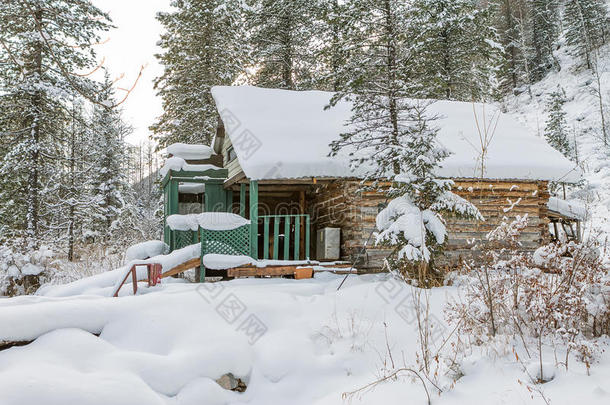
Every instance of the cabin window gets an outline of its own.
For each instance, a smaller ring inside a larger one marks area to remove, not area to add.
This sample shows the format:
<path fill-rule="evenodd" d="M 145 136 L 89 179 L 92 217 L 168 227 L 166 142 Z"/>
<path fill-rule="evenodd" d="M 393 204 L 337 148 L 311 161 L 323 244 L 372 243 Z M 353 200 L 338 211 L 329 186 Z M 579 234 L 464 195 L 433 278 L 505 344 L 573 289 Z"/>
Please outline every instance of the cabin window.
<path fill-rule="evenodd" d="M 236 153 L 233 147 L 232 146 L 228 148 L 226 152 L 226 158 L 227 162 L 230 162 L 236 159 L 237 157 Z"/>

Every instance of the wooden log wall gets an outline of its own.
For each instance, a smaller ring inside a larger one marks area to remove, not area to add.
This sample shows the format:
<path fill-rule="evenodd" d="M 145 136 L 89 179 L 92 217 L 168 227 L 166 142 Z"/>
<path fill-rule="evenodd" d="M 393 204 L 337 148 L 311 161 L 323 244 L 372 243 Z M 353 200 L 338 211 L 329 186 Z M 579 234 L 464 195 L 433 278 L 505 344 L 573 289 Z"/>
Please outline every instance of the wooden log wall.
<path fill-rule="evenodd" d="M 494 229 L 504 221 L 512 221 L 518 216 L 528 215 L 528 224 L 519 237 L 523 251 L 532 251 L 541 245 L 550 241 L 549 224 L 547 213 L 547 204 L 549 197 L 548 182 L 542 181 L 502 181 L 463 179 L 456 180 L 453 192 L 472 202 L 477 206 L 484 217 L 485 221 L 462 220 L 450 217 L 446 217 L 449 239 L 446 251 L 446 264 L 451 266 L 458 262 L 460 258 L 468 258 L 479 253 L 472 250 L 473 242 L 483 243 L 487 234 Z"/>
<path fill-rule="evenodd" d="M 528 225 L 521 236 L 523 251 L 531 251 L 550 240 L 546 207 L 549 197 L 547 181 L 507 181 L 459 179 L 455 181 L 454 192 L 474 203 L 485 218 L 484 222 L 446 217 L 449 239 L 444 258 L 438 261 L 441 265 L 452 267 L 461 259 L 476 256 L 477 252 L 472 250 L 473 242 L 482 242 L 490 231 L 494 229 L 506 218 L 510 221 L 518 216 L 528 215 Z M 341 227 L 341 252 L 342 260 L 353 260 L 359 253 L 374 227 L 377 213 L 387 205 L 386 197 L 378 192 L 359 192 L 360 182 L 356 180 L 337 180 L 317 186 L 309 196 L 308 206 L 312 217 L 312 231 L 325 227 Z M 358 268 L 365 271 L 381 270 L 384 258 L 390 253 L 389 249 L 375 247 L 372 237 L 367 246 L 366 252 L 358 263 Z"/>

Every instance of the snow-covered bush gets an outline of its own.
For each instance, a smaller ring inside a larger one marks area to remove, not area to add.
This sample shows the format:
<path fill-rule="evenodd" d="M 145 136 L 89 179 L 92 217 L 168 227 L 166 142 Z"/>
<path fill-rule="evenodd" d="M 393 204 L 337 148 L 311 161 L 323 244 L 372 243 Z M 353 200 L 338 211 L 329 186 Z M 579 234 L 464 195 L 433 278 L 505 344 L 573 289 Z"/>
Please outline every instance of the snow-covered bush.
<path fill-rule="evenodd" d="M 389 258 L 392 269 L 400 272 L 402 277 L 416 280 L 422 285 L 428 285 L 434 275 L 428 268 L 435 270 L 430 265 L 435 255 L 440 253 L 447 240 L 447 232 L 442 213 L 483 220 L 483 218 L 477 208 L 470 202 L 449 191 L 452 182 L 441 180 L 435 182 L 446 191 L 438 193 L 438 195 L 427 208 L 423 209 L 413 202 L 407 194 L 403 195 L 392 200 L 378 215 L 376 219 L 376 226 L 379 231 L 375 235 L 375 243 L 395 247 L 394 254 Z M 426 267 L 426 271 L 421 271 L 422 267 Z"/>
<path fill-rule="evenodd" d="M 27 253 L 22 253 L 20 249 L 8 244 L 0 246 L 0 296 L 5 295 L 10 296 L 33 293 L 41 284 L 49 268 L 50 262 L 54 254 L 48 247 L 44 246 Z"/>
<path fill-rule="evenodd" d="M 447 311 L 448 320 L 456 325 L 462 333 L 471 337 L 476 344 L 485 343 L 500 335 L 512 337 L 523 343 L 524 347 L 534 346 L 538 354 L 540 382 L 545 380 L 542 355 L 543 347 L 560 345 L 564 351 L 565 359 L 562 364 L 567 368 L 571 352 L 588 367 L 596 355 L 595 337 L 610 333 L 610 282 L 609 269 L 603 266 L 593 242 L 578 244 L 573 242 L 547 245 L 540 248 L 533 254 L 521 253 L 518 240 L 519 234 L 527 225 L 527 217 L 518 217 L 513 222 L 505 221 L 487 236 L 489 243 L 483 249 L 482 258 L 462 264 L 461 269 L 450 277 L 460 288 L 461 298 L 448 304 Z"/>

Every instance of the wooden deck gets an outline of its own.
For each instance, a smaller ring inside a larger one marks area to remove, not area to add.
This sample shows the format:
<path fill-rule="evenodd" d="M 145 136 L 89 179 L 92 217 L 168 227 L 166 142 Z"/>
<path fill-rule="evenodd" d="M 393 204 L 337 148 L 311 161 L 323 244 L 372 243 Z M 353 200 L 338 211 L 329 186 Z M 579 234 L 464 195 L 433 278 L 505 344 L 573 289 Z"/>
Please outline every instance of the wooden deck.
<path fill-rule="evenodd" d="M 301 279 L 312 278 L 316 272 L 330 272 L 338 274 L 354 273 L 355 271 L 349 263 L 333 263 L 313 262 L 310 264 L 271 265 L 260 267 L 254 265 L 247 265 L 221 270 L 217 270 L 213 271 L 214 274 L 218 273 L 229 278 L 252 277 L 293 277 L 296 279 Z M 162 278 L 170 277 L 192 269 L 197 269 L 200 265 L 200 258 L 194 258 L 163 273 Z"/>

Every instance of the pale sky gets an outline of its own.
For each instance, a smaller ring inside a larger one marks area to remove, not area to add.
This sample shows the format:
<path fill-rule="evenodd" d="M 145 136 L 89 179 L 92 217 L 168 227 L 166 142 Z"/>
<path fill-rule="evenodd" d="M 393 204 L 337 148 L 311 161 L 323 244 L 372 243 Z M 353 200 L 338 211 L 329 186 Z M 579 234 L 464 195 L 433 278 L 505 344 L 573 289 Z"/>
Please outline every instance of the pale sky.
<path fill-rule="evenodd" d="M 141 141 L 146 141 L 149 135 L 148 126 L 152 124 L 162 111 L 160 98 L 156 97 L 153 88 L 153 79 L 162 73 L 162 68 L 156 61 L 154 54 L 160 51 L 156 46 L 162 28 L 155 18 L 157 11 L 165 11 L 169 9 L 170 0 L 92 0 L 95 5 L 109 14 L 117 28 L 103 35 L 103 39 L 109 38 L 109 42 L 97 47 L 98 58 L 106 57 L 104 65 L 109 69 L 112 79 L 124 74 L 125 76 L 116 86 L 121 87 L 131 87 L 137 76 L 141 65 L 147 65 L 136 87 L 127 100 L 122 106 L 124 111 L 124 119 L 134 127 L 134 133 L 127 139 L 130 143 L 137 144 Z M 117 91 L 117 97 L 121 99 L 125 92 Z"/>

